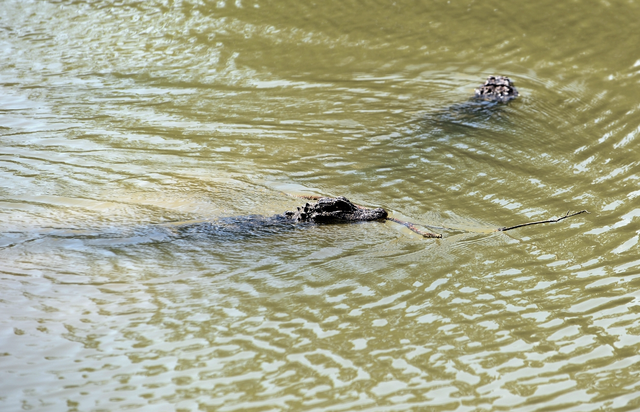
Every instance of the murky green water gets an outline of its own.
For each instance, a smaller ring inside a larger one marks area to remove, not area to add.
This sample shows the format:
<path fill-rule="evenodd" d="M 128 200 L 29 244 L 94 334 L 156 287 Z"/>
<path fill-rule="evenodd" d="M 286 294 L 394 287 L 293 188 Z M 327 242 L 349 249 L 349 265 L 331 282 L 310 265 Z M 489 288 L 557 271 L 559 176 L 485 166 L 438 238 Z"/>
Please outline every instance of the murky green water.
<path fill-rule="evenodd" d="M 489 3 L 472 1 L 178 1 L 0 1 L 0 407 L 4 411 L 199 411 L 547 411 L 640 410 L 640 163 L 638 147 L 640 128 L 640 5 L 634 1 Z M 305 202 L 282 193 L 344 195 L 358 204 L 388 209 L 395 217 L 425 225 L 449 227 L 441 240 L 425 239 L 392 222 L 169 238 L 157 224 L 244 215 L 281 213 Z M 513 78 L 522 96 L 508 105 L 470 105 L 473 89 L 492 73 Z M 592 212 L 560 222 L 499 233 L 494 228 L 560 215 L 570 209 Z"/>

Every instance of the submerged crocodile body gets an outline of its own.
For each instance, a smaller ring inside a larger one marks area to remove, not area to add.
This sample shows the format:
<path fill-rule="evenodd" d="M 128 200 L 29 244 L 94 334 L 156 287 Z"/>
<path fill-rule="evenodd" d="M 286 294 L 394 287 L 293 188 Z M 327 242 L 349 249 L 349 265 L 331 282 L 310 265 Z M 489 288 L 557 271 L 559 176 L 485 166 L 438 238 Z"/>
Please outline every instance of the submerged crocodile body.
<path fill-rule="evenodd" d="M 170 225 L 176 233 L 183 236 L 198 234 L 212 235 L 272 233 L 287 228 L 291 228 L 301 224 L 332 224 L 383 221 L 388 220 L 403 225 L 424 237 L 441 238 L 442 235 L 428 232 L 411 223 L 402 221 L 388 216 L 388 212 L 382 208 L 367 208 L 356 205 L 343 196 L 334 198 L 328 197 L 309 197 L 318 201 L 314 203 L 307 203 L 293 211 L 289 211 L 269 217 L 254 215 L 218 219 L 214 222 L 205 222 L 174 224 Z"/>
<path fill-rule="evenodd" d="M 459 133 L 468 133 L 467 127 L 476 128 L 485 128 L 484 124 L 491 119 L 497 120 L 502 118 L 503 110 L 510 101 L 518 97 L 519 93 L 511 79 L 505 76 L 489 76 L 485 82 L 475 89 L 474 95 L 465 101 L 457 103 L 427 115 L 424 119 L 427 122 L 424 127 L 431 134 L 440 132 L 446 136 L 450 136 Z M 466 127 L 462 131 L 459 126 Z"/>

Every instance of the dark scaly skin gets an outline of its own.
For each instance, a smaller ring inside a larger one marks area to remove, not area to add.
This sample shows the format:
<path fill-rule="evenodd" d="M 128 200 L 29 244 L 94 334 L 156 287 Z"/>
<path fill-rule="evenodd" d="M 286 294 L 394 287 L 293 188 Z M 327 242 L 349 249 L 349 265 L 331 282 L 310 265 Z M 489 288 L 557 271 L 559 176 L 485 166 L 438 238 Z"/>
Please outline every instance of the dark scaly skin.
<path fill-rule="evenodd" d="M 489 76 L 483 85 L 475 89 L 475 97 L 483 100 L 501 102 L 506 102 L 517 97 L 519 93 L 515 87 L 512 80 L 505 76 Z"/>
<path fill-rule="evenodd" d="M 358 206 L 341 196 L 336 198 L 323 197 L 318 199 L 317 203 L 312 204 L 308 203 L 294 211 L 290 211 L 268 217 L 256 215 L 231 217 L 218 219 L 214 222 L 200 222 L 184 224 L 171 225 L 172 231 L 180 236 L 230 236 L 235 237 L 268 235 L 310 224 L 329 224 L 352 223 L 374 221 L 384 221 L 389 214 L 382 208 L 371 209 Z"/>
<path fill-rule="evenodd" d="M 414 232 L 424 237 L 431 238 L 442 238 L 442 235 L 429 232 L 417 227 L 415 224 L 397 219 L 388 217 L 388 213 L 382 208 L 371 209 L 358 206 L 354 204 L 344 197 L 341 196 L 336 198 L 329 198 L 325 197 L 319 198 L 317 203 L 313 204 L 306 203 L 303 207 L 298 207 L 296 211 L 290 211 L 286 212 L 282 215 L 278 215 L 297 222 L 334 223 L 341 223 L 371 221 L 389 220 L 405 226 Z"/>
<path fill-rule="evenodd" d="M 288 211 L 281 215 L 288 219 L 298 222 L 333 223 L 385 220 L 389 214 L 382 208 L 371 209 L 357 206 L 344 197 L 340 196 L 336 198 L 321 197 L 316 204 L 306 203 L 303 207 L 298 207 L 296 211 Z"/>

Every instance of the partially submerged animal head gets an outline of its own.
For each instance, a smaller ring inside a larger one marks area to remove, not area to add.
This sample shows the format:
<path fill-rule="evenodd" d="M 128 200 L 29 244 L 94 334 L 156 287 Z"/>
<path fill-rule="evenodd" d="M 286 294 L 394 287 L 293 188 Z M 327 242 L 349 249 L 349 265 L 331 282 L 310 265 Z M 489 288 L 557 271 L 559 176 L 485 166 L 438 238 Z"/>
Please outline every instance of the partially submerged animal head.
<path fill-rule="evenodd" d="M 484 84 L 476 89 L 475 90 L 475 97 L 484 100 L 500 102 L 506 102 L 518 96 L 518 92 L 512 80 L 505 76 L 489 76 Z"/>
<path fill-rule="evenodd" d="M 340 197 L 334 198 L 320 198 L 317 203 L 313 204 L 306 203 L 303 207 L 298 207 L 296 211 L 288 211 L 284 213 L 284 217 L 300 222 L 314 222 L 319 223 L 368 221 L 381 220 L 385 219 L 388 214 L 383 208 L 370 209 L 357 206 L 341 195 Z"/>

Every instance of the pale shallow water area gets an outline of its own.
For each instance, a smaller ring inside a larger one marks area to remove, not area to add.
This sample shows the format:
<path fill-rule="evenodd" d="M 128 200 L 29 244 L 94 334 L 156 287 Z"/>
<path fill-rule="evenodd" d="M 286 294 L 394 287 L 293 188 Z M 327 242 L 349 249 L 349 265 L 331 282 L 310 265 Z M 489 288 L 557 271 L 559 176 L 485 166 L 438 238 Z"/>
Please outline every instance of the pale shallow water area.
<path fill-rule="evenodd" d="M 632 411 L 640 408 L 640 3 L 631 1 L 558 2 L 394 1 L 4 1 L 0 2 L 0 411 L 13 411 Z M 386 208 L 395 217 L 438 228 L 444 239 L 425 239 L 395 223 L 253 228 L 170 237 L 166 230 L 177 222 L 220 222 L 231 216 L 275 215 L 305 202 L 285 194 L 343 195 L 359 205 Z M 491 74 L 511 76 L 521 96 L 507 105 L 470 102 L 475 87 Z M 559 222 L 500 233 L 495 228 L 556 216 L 582 208 L 592 212 Z"/>

